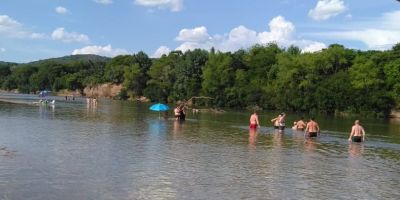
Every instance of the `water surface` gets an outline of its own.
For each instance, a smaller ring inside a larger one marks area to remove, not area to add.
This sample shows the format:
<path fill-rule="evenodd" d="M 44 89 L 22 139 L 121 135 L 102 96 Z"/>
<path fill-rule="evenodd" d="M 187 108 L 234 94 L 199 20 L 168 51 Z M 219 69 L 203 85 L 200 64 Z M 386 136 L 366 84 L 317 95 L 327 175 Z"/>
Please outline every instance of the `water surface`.
<path fill-rule="evenodd" d="M 38 100 L 36 96 L 1 94 L 1 98 L 20 102 L 16 103 L 0 102 L 0 199 L 175 199 L 400 199 L 400 171 L 400 120 L 388 120 L 360 119 L 368 135 L 368 141 L 363 144 L 349 144 L 346 140 L 354 119 L 316 117 L 323 131 L 321 137 L 313 140 L 305 140 L 302 132 L 286 129 L 284 134 L 276 133 L 271 127 L 269 120 L 279 113 L 265 112 L 259 114 L 262 128 L 255 132 L 248 130 L 248 119 L 251 113 L 233 111 L 220 114 L 207 113 L 189 114 L 185 123 L 180 123 L 172 119 L 172 111 L 167 117 L 148 110 L 149 104 L 105 100 L 101 99 L 97 108 L 88 107 L 84 99 L 78 98 L 74 101 L 66 101 L 59 96 L 55 107 L 31 105 Z M 302 116 L 289 113 L 288 123 Z"/>

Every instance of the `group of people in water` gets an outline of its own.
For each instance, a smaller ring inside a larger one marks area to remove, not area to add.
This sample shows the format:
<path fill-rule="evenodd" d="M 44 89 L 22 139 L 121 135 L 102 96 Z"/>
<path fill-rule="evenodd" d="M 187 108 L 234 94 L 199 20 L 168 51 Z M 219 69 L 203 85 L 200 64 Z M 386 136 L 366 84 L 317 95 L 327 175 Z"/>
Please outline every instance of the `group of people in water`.
<path fill-rule="evenodd" d="M 312 116 L 308 122 L 305 122 L 302 118 L 298 121 L 294 122 L 294 124 L 292 128 L 294 130 L 300 131 L 304 131 L 304 136 L 309 138 L 316 137 L 320 135 L 320 128 L 318 124 Z M 365 133 L 364 128 L 360 125 L 360 121 L 355 119 L 355 123 L 352 127 L 348 140 L 354 142 L 361 142 L 365 141 Z M 274 129 L 280 131 L 278 132 L 283 132 L 285 129 L 285 121 L 286 115 L 283 111 L 275 118 L 271 119 L 272 124 L 273 122 Z M 256 129 L 261 126 L 260 125 L 257 113 L 257 111 L 253 111 L 255 112 L 250 116 L 250 124 L 249 128 L 252 129 Z"/>
<path fill-rule="evenodd" d="M 86 102 L 88 107 L 97 107 L 97 102 L 98 104 L 97 98 L 88 97 L 87 99 L 86 97 Z"/>

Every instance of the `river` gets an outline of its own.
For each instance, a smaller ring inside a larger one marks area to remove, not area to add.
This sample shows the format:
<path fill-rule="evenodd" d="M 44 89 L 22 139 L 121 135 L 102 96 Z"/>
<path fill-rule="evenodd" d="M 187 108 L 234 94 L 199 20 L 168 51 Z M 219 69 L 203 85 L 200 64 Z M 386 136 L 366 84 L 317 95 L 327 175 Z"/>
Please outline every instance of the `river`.
<path fill-rule="evenodd" d="M 107 100 L 101 99 L 97 107 L 88 107 L 84 98 L 78 98 L 74 101 L 56 97 L 56 106 L 40 106 L 31 104 L 39 98 L 30 95 L 1 94 L 0 98 L 16 103 L 0 102 L 0 199 L 31 199 L 35 200 L 64 199 L 211 199 L 400 199 L 400 119 L 360 119 L 367 133 L 368 141 L 362 144 L 351 144 L 346 140 L 355 118 L 340 118 L 317 116 L 322 132 L 320 138 L 304 140 L 303 133 L 286 128 L 284 134 L 276 133 L 269 122 L 278 112 L 261 112 L 259 116 L 262 128 L 255 133 L 248 130 L 248 121 L 251 113 L 246 111 L 231 111 L 224 113 L 189 113 L 185 122 L 181 123 L 173 120 L 171 110 L 168 117 L 149 110 L 150 104 Z M 288 113 L 287 124 L 302 116 Z"/>

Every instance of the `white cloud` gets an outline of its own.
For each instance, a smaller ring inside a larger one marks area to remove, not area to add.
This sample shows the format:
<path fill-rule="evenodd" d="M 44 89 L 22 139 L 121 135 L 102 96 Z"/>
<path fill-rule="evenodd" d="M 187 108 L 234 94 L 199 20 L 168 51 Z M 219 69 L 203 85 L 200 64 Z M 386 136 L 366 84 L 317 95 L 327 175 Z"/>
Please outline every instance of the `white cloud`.
<path fill-rule="evenodd" d="M 112 4 L 114 2 L 111 0 L 94 0 L 94 2 L 101 4 L 108 5 L 108 4 Z"/>
<path fill-rule="evenodd" d="M 154 53 L 152 56 L 152 58 L 159 58 L 163 55 L 165 54 L 166 55 L 170 53 L 171 51 L 168 47 L 164 46 L 160 46 Z"/>
<path fill-rule="evenodd" d="M 202 42 L 206 41 L 210 39 L 210 37 L 208 33 L 207 28 L 203 26 L 199 27 L 197 27 L 193 29 L 182 29 L 179 33 L 178 37 L 175 39 L 179 41 L 196 42 Z"/>
<path fill-rule="evenodd" d="M 101 46 L 97 46 L 93 45 L 95 46 L 87 46 L 80 49 L 75 49 L 72 53 L 72 55 L 83 54 L 92 54 L 110 57 L 114 57 L 118 55 L 123 55 L 130 54 L 127 50 L 123 49 L 113 49 L 111 45 Z"/>
<path fill-rule="evenodd" d="M 45 38 L 44 34 L 32 32 L 28 30 L 24 27 L 24 25 L 17 21 L 6 15 L 0 15 L 0 35 L 2 35 L 13 38 L 30 39 L 40 39 Z"/>
<path fill-rule="evenodd" d="M 322 35 L 337 39 L 344 40 L 360 41 L 367 45 L 368 49 L 381 50 L 389 49 L 390 48 L 395 44 L 400 42 L 400 30 L 389 30 L 369 29 L 366 29 L 362 30 L 347 31 L 339 32 L 329 32 Z"/>
<path fill-rule="evenodd" d="M 347 8 L 342 0 L 319 0 L 315 8 L 310 10 L 308 14 L 311 18 L 317 21 L 319 21 L 326 20 L 339 14 L 345 11 Z"/>
<path fill-rule="evenodd" d="M 258 41 L 257 32 L 253 30 L 249 29 L 244 26 L 238 26 L 230 31 L 228 35 L 224 38 L 225 37 L 218 36 L 216 36 L 220 38 L 215 38 L 214 41 L 218 43 L 214 47 L 222 51 L 233 51 L 239 49 L 249 47 L 259 42 Z"/>
<path fill-rule="evenodd" d="M 59 14 L 67 14 L 68 12 L 68 11 L 65 7 L 59 6 L 55 8 L 55 11 Z"/>
<path fill-rule="evenodd" d="M 342 31 L 334 31 L 330 32 L 314 33 L 308 35 L 319 36 L 317 37 L 339 40 L 360 41 L 366 45 L 368 49 L 378 50 L 382 50 L 389 49 L 394 45 L 400 42 L 400 24 L 398 21 L 400 18 L 400 10 L 392 12 L 385 13 L 380 17 L 372 20 L 368 22 L 356 23 L 359 24 L 363 24 L 363 27 L 358 28 L 348 27 L 342 27 L 346 30 Z"/>
<path fill-rule="evenodd" d="M 302 49 L 302 52 L 316 52 L 321 50 L 325 48 L 327 48 L 327 47 L 324 43 L 311 41 L 304 41 Z"/>
<path fill-rule="evenodd" d="M 164 9 L 165 8 L 175 12 L 182 10 L 183 6 L 183 0 L 135 0 L 135 4 L 147 7 L 156 7 L 160 9 Z"/>
<path fill-rule="evenodd" d="M 377 20 L 376 25 L 376 26 L 381 25 L 379 26 L 383 29 L 393 29 L 400 30 L 400 25 L 399 21 L 400 17 L 400 10 L 395 11 L 386 13 L 385 13 Z"/>
<path fill-rule="evenodd" d="M 46 38 L 46 35 L 45 34 L 37 33 L 30 33 L 29 36 L 31 39 L 42 39 Z"/>
<path fill-rule="evenodd" d="M 270 30 L 269 32 L 265 32 L 259 33 L 259 39 L 261 43 L 277 42 L 286 43 L 292 38 L 292 35 L 295 30 L 295 28 L 293 24 L 285 19 L 285 18 L 281 16 L 277 16 L 270 21 L 269 26 Z"/>
<path fill-rule="evenodd" d="M 179 34 L 176 38 L 177 41 L 179 41 L 183 42 L 180 46 L 175 49 L 177 50 L 186 51 L 192 49 L 200 48 L 201 49 L 208 49 L 212 47 L 212 38 L 208 33 L 207 28 L 203 26 L 199 26 L 201 27 L 196 27 L 192 29 L 182 29 L 179 33 Z"/>
<path fill-rule="evenodd" d="M 183 43 L 175 49 L 185 51 L 198 48 L 208 50 L 213 47 L 218 50 L 225 52 L 248 48 L 256 44 L 265 44 L 275 42 L 282 47 L 287 47 L 291 45 L 295 45 L 302 49 L 305 52 L 318 51 L 327 46 L 322 43 L 309 40 L 297 40 L 294 36 L 295 27 L 292 23 L 281 16 L 277 16 L 270 21 L 269 26 L 269 31 L 265 31 L 259 33 L 244 26 L 239 26 L 233 29 L 227 34 L 210 36 L 206 28 L 202 26 L 191 29 L 184 29 L 180 31 L 177 40 Z"/>
<path fill-rule="evenodd" d="M 66 32 L 64 28 L 62 27 L 61 27 L 54 30 L 51 36 L 53 40 L 61 40 L 61 41 L 69 43 L 70 42 L 89 43 L 89 38 L 87 35 L 73 32 Z"/>
<path fill-rule="evenodd" d="M 6 51 L 6 49 L 4 48 L 0 48 L 0 53 L 2 53 Z"/>

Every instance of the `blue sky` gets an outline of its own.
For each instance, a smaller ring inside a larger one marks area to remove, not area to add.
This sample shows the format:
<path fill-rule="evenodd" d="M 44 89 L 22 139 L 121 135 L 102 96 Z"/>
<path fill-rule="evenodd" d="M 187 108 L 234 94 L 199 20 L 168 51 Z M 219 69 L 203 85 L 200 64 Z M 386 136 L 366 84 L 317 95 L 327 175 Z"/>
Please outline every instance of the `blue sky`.
<path fill-rule="evenodd" d="M 292 45 L 298 46 L 305 52 L 317 51 L 333 43 L 342 44 L 349 48 L 365 50 L 371 49 L 380 50 L 390 49 L 394 44 L 400 42 L 400 2 L 393 0 L 221 0 L 34 0 L 0 0 L 0 61 L 25 62 L 74 54 L 96 54 L 111 57 L 122 54 L 132 54 L 142 50 L 152 57 L 156 57 L 175 49 L 184 50 L 198 48 L 209 49 L 213 47 L 221 51 L 235 51 L 241 48 L 248 48 L 255 44 L 263 44 L 276 41 L 282 48 Z"/>

